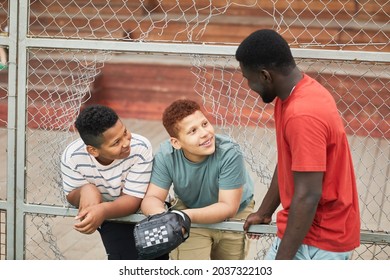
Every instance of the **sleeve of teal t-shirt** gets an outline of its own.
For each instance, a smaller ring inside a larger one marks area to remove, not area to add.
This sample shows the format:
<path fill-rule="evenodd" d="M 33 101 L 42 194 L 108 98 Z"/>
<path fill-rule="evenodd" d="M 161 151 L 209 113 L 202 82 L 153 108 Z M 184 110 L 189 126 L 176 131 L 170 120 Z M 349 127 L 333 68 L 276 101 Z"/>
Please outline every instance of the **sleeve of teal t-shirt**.
<path fill-rule="evenodd" d="M 221 162 L 219 178 L 219 188 L 225 190 L 238 188 L 245 184 L 246 182 L 245 164 L 242 156 L 237 145 L 233 145 L 227 150 L 222 152 L 221 157 L 220 163 Z"/>
<path fill-rule="evenodd" d="M 168 190 L 170 187 L 172 183 L 172 173 L 169 171 L 173 169 L 172 163 L 172 159 L 169 159 L 169 151 L 167 151 L 163 145 L 164 143 L 160 146 L 160 150 L 155 154 L 151 178 L 151 183 L 155 184 L 155 185 Z"/>

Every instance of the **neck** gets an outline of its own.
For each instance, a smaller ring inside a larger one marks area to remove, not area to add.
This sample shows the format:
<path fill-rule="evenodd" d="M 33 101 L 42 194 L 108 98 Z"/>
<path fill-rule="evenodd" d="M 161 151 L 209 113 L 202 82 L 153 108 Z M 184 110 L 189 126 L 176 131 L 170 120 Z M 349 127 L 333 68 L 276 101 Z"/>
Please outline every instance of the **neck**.
<path fill-rule="evenodd" d="M 278 96 L 283 100 L 287 99 L 290 96 L 296 85 L 302 78 L 303 76 L 300 70 L 296 67 L 297 68 L 294 68 L 290 74 L 285 77 L 284 78 L 284 82 L 280 83 L 281 87 L 280 92 L 281 94 Z"/>

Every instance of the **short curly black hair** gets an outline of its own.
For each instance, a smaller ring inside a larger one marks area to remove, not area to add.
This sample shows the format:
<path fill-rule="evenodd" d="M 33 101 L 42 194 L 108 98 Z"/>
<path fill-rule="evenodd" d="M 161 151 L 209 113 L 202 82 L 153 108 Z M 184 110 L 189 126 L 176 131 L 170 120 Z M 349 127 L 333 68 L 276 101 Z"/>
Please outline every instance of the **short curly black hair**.
<path fill-rule="evenodd" d="M 254 32 L 242 41 L 238 48 L 237 48 L 235 56 L 237 61 L 241 62 L 243 66 L 253 70 L 257 70 L 263 68 L 284 73 L 289 73 L 291 69 L 295 68 L 296 64 L 291 52 L 291 50 L 286 40 L 279 34 L 275 31 L 270 29 L 262 29 Z"/>
<path fill-rule="evenodd" d="M 184 99 L 179 99 L 172 103 L 164 110 L 162 120 L 163 120 L 163 124 L 166 130 L 171 137 L 178 137 L 179 128 L 177 124 L 183 119 L 188 116 L 191 115 L 197 111 L 201 111 L 200 105 L 196 102 L 192 100 Z"/>
<path fill-rule="evenodd" d="M 115 111 L 108 107 L 101 105 L 90 105 L 81 111 L 75 122 L 75 126 L 85 144 L 93 146 L 99 148 L 103 141 L 103 133 L 108 129 L 115 125 L 119 118 Z"/>

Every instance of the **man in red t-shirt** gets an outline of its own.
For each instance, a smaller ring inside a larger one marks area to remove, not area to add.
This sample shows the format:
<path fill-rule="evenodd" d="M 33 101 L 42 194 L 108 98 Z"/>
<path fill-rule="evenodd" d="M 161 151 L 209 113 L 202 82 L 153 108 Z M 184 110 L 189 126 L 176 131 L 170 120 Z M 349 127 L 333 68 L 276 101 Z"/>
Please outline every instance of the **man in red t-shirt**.
<path fill-rule="evenodd" d="M 243 226 L 246 232 L 251 224 L 269 223 L 273 214 L 281 203 L 282 208 L 277 214 L 277 236 L 265 259 L 350 259 L 353 250 L 360 245 L 360 226 L 359 203 L 351 153 L 345 131 L 333 97 L 322 85 L 299 70 L 286 41 L 276 31 L 264 29 L 254 32 L 241 43 L 236 52 L 236 58 L 239 62 L 243 75 L 247 79 L 249 87 L 260 95 L 264 103 L 270 103 L 276 99 L 274 116 L 275 120 L 278 155 L 278 161 L 270 187 L 257 212 L 250 214 Z"/>

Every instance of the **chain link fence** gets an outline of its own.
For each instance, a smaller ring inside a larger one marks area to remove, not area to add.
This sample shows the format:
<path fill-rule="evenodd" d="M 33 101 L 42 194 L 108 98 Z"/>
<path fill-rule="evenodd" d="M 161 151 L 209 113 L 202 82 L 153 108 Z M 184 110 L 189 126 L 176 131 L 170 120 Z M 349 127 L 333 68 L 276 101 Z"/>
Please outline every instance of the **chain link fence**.
<path fill-rule="evenodd" d="M 0 70 L 0 161 L 7 163 L 0 171 L 0 259 L 54 259 L 83 258 L 82 252 L 71 253 L 70 243 L 78 248 L 80 236 L 71 233 L 71 217 L 75 212 L 66 202 L 61 191 L 59 168 L 59 157 L 67 143 L 75 137 L 72 125 L 81 107 L 87 102 L 99 102 L 112 106 L 119 106 L 123 117 L 158 120 L 164 107 L 175 99 L 185 96 L 199 98 L 219 129 L 232 136 L 243 148 L 244 155 L 256 178 L 257 198 L 261 200 L 270 180 L 275 162 L 275 137 L 273 127 L 273 104 L 264 104 L 246 86 L 234 57 L 235 46 L 250 33 L 261 28 L 271 28 L 280 32 L 289 42 L 300 68 L 323 84 L 333 94 L 344 121 L 349 138 L 358 182 L 362 224 L 362 245 L 354 252 L 353 259 L 390 259 L 390 194 L 389 189 L 390 159 L 390 43 L 390 1 L 358 0 L 287 0 L 244 0 L 137 0 L 133 1 L 117 0 L 30 0 L 10 1 L 0 0 L 0 28 L 3 32 L 0 41 L 9 56 L 7 66 Z M 251 258 L 262 259 L 273 238 L 272 225 L 253 246 Z M 92 244 L 83 250 L 94 250 Z"/>

